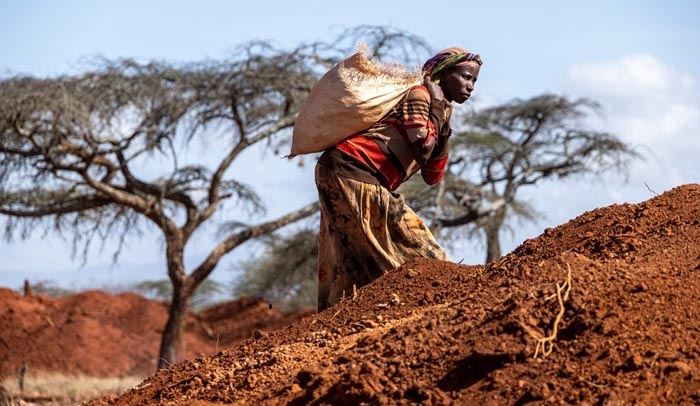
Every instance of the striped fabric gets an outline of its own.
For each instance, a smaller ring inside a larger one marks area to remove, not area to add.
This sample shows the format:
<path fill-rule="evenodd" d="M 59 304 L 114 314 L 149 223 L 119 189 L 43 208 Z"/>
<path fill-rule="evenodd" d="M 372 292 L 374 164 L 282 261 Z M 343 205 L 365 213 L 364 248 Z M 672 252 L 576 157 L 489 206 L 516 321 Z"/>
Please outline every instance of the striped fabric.
<path fill-rule="evenodd" d="M 420 169 L 425 182 L 432 185 L 440 181 L 443 177 L 448 155 L 447 140 L 450 132 L 449 123 L 451 107 L 448 101 L 434 101 L 431 105 L 431 98 L 427 88 L 421 85 L 411 88 L 405 99 L 380 121 L 364 132 L 351 137 L 338 144 L 337 149 L 363 167 L 375 174 L 381 184 L 393 191 Z"/>

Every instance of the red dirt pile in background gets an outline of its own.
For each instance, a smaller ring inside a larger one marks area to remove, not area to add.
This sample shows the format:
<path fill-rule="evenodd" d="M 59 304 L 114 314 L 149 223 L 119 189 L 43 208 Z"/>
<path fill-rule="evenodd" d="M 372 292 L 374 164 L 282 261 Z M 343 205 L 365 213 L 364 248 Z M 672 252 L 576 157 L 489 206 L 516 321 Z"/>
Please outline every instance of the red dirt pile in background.
<path fill-rule="evenodd" d="M 167 304 L 152 301 L 133 293 L 114 295 L 99 291 L 89 291 L 58 299 L 39 294 L 25 297 L 10 289 L 0 288 L 0 378 L 14 374 L 25 362 L 31 371 L 50 371 L 72 374 L 80 373 L 93 376 L 149 375 L 155 371 L 162 330 L 167 320 Z M 268 330 L 286 326 L 309 312 L 285 315 L 276 308 L 268 309 L 268 303 L 258 298 L 243 298 L 236 301 L 222 304 L 198 314 L 188 314 L 186 334 L 186 358 L 192 358 L 206 354 L 212 354 L 226 346 L 252 336 L 255 330 Z"/>
<path fill-rule="evenodd" d="M 697 316 L 700 300 L 700 185 L 685 185 L 643 203 L 616 205 L 591 211 L 522 244 L 517 250 L 487 267 L 466 266 L 431 260 L 415 260 L 359 290 L 357 295 L 315 316 L 307 317 L 283 330 L 257 336 L 219 354 L 182 362 L 147 379 L 144 383 L 120 396 L 95 400 L 91 405 L 167 405 L 225 404 L 258 405 L 460 404 L 501 405 L 565 404 L 588 405 L 654 404 L 700 405 L 700 320 Z M 555 337 L 544 348 L 550 355 L 543 355 L 537 340 L 549 336 Z"/>

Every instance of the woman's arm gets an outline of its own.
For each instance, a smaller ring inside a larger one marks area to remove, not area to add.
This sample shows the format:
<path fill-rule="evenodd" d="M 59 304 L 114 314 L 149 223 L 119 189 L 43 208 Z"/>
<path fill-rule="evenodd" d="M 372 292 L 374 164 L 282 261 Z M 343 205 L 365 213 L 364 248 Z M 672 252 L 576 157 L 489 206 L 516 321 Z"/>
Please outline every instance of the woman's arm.
<path fill-rule="evenodd" d="M 421 176 L 428 185 L 433 185 L 442 180 L 448 161 L 448 155 L 449 131 L 447 134 L 439 136 L 437 145 L 434 149 L 433 154 L 430 158 L 421 168 Z"/>
<path fill-rule="evenodd" d="M 421 174 L 425 182 L 430 185 L 436 184 L 443 178 L 448 160 L 448 141 L 451 131 L 449 124 L 449 119 L 451 115 L 451 106 L 449 102 L 445 100 L 441 87 L 432 81 L 428 75 L 424 79 L 424 86 L 429 93 L 431 98 L 430 105 L 430 120 L 434 123 L 440 123 L 434 127 L 438 130 L 437 144 L 434 148 L 429 158 L 421 167 Z"/>
<path fill-rule="evenodd" d="M 439 135 L 450 129 L 447 123 L 450 112 L 450 103 L 444 100 L 431 99 L 431 95 L 425 86 L 416 86 L 410 90 L 402 107 L 403 128 L 406 139 L 410 146 L 416 161 L 423 167 L 434 156 L 434 151 L 439 143 Z"/>

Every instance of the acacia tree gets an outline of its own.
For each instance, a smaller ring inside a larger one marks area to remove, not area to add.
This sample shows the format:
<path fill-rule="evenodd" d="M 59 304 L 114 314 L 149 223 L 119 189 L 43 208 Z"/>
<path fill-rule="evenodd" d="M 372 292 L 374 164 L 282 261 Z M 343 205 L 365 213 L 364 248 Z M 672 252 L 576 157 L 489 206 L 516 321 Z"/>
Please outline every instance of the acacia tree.
<path fill-rule="evenodd" d="M 93 238 L 118 238 L 117 255 L 125 240 L 141 230 L 143 221 L 154 226 L 163 234 L 168 275 L 173 287 L 172 302 L 160 349 L 159 367 L 177 361 L 182 343 L 186 310 L 193 292 L 210 274 L 223 256 L 247 240 L 270 232 L 315 212 L 318 204 L 313 203 L 271 221 L 253 225 L 237 223 L 211 250 L 204 260 L 187 273 L 184 262 L 184 250 L 196 231 L 229 201 L 232 207 L 262 209 L 262 203 L 252 188 L 236 180 L 227 170 L 243 151 L 278 134 L 293 125 L 296 112 L 316 77 L 309 62 L 310 55 L 299 49 L 289 52 L 279 51 L 263 44 L 252 44 L 242 48 L 230 61 L 180 65 L 154 62 L 143 64 L 130 60 L 104 61 L 95 69 L 77 76 L 46 79 L 18 77 L 1 80 L 0 85 L 0 212 L 6 216 L 7 237 L 23 235 L 40 225 L 72 236 L 74 247 L 82 245 L 85 253 Z M 220 146 L 226 152 L 208 156 L 203 164 L 178 165 L 178 146 L 189 147 L 195 139 Z M 155 156 L 168 164 L 139 174 L 135 171 Z"/>
<path fill-rule="evenodd" d="M 524 100 L 519 99 L 500 105 L 473 111 L 464 117 L 464 130 L 451 138 L 449 173 L 438 188 L 417 190 L 413 200 L 415 206 L 433 221 L 433 229 L 437 231 L 466 225 L 471 236 L 482 233 L 486 243 L 486 263 L 501 257 L 500 234 L 509 214 L 532 220 L 536 215 L 536 210 L 516 198 L 522 187 L 533 186 L 546 179 L 561 179 L 576 175 L 599 174 L 612 169 L 625 170 L 631 159 L 641 157 L 632 147 L 611 133 L 592 130 L 586 126 L 585 119 L 600 109 L 596 103 L 587 99 L 571 100 L 561 95 L 544 94 Z"/>
<path fill-rule="evenodd" d="M 6 238 L 25 237 L 38 227 L 67 236 L 72 240 L 74 253 L 82 247 L 84 257 L 93 239 L 117 239 L 116 259 L 127 239 L 142 233 L 146 223 L 163 235 L 168 276 L 173 288 L 168 320 L 162 336 L 158 365 L 159 369 L 178 360 L 182 346 L 186 309 L 196 288 L 210 275 L 223 256 L 248 240 L 264 235 L 318 211 L 315 202 L 271 221 L 252 225 L 233 220 L 222 224 L 223 236 L 200 263 L 187 271 L 184 260 L 185 248 L 198 230 L 220 212 L 242 215 L 241 210 L 262 210 L 264 206 L 252 187 L 237 181 L 229 169 L 242 152 L 258 144 L 276 147 L 293 126 L 297 111 L 320 74 L 341 57 L 346 56 L 352 39 L 362 35 L 377 54 L 387 49 L 409 50 L 424 45 L 414 36 L 382 27 L 363 26 L 344 32 L 333 42 L 302 45 L 290 51 L 279 50 L 263 42 L 254 42 L 238 49 L 230 60 L 185 64 L 157 62 L 140 63 L 130 59 L 100 62 L 84 74 L 43 79 L 23 76 L 0 79 L 0 214 L 5 215 Z M 181 163 L 182 153 L 197 141 L 210 147 L 202 163 Z M 160 163 L 147 165 L 156 158 Z"/>

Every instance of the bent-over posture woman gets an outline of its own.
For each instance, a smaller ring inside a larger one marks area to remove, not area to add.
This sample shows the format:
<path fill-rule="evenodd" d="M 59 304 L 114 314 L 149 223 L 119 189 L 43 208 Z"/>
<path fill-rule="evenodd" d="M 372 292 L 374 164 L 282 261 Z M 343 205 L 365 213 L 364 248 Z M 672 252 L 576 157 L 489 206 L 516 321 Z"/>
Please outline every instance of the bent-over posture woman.
<path fill-rule="evenodd" d="M 405 97 L 381 120 L 368 129 L 350 137 L 324 152 L 316 165 L 315 174 L 321 209 L 318 268 L 318 310 L 322 310 L 353 294 L 354 289 L 364 285 L 415 257 L 426 257 L 446 260 L 447 256 L 423 222 L 395 190 L 419 170 L 425 182 L 430 185 L 438 183 L 443 177 L 448 158 L 448 142 L 450 135 L 451 102 L 464 103 L 471 95 L 482 63 L 480 57 L 461 48 L 453 47 L 441 51 L 426 62 L 423 67 L 424 83 L 410 89 Z"/>

